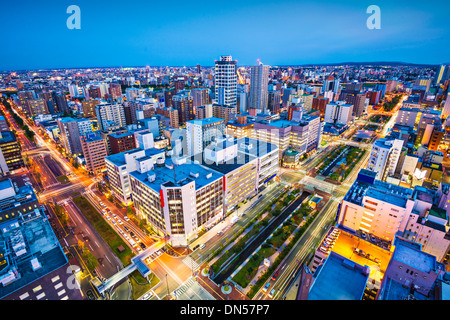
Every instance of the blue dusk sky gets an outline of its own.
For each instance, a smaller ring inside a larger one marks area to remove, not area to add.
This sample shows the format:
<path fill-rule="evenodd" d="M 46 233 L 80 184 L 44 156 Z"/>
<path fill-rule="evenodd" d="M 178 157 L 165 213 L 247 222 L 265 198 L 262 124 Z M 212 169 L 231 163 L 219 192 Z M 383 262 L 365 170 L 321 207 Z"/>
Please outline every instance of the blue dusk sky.
<path fill-rule="evenodd" d="M 267 1 L 263 0 L 191 1 L 164 0 L 130 1 L 85 0 L 25 1 L 3 1 L 0 12 L 0 33 L 2 44 L 0 51 L 0 70 L 124 66 L 192 66 L 198 64 L 209 67 L 222 55 L 231 55 L 238 60 L 238 65 L 254 65 L 257 59 L 268 65 L 293 65 L 350 62 L 390 61 L 425 64 L 438 64 L 450 61 L 450 1 L 442 0 L 417 1 L 413 0 L 305 1 Z M 381 10 L 381 29 L 369 30 L 365 24 L 370 15 L 366 11 L 370 5 L 377 5 Z M 70 15 L 66 11 L 70 5 L 78 5 L 81 11 L 81 29 L 68 30 L 66 22 Z"/>

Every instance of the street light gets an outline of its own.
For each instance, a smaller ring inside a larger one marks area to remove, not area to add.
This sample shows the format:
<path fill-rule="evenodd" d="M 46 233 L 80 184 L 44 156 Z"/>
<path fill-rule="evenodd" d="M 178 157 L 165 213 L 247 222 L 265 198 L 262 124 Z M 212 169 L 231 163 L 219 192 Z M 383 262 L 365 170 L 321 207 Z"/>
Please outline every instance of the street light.
<path fill-rule="evenodd" d="M 167 273 L 165 274 L 166 278 L 167 291 L 167 295 L 169 299 L 169 288 L 168 284 Z"/>

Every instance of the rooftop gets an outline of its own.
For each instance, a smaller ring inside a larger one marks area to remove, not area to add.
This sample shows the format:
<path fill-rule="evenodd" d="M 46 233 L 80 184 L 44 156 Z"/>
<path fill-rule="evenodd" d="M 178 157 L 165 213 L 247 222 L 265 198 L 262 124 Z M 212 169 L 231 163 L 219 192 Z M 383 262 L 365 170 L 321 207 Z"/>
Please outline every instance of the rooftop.
<path fill-rule="evenodd" d="M 164 149 L 161 149 L 151 148 L 143 150 L 139 148 L 135 148 L 135 149 L 128 150 L 123 152 L 111 155 L 104 158 L 117 166 L 126 165 L 125 156 L 127 154 L 140 153 L 145 150 L 145 155 L 143 156 L 152 156 L 165 153 Z M 139 158 L 141 157 L 136 157 Z"/>
<path fill-rule="evenodd" d="M 418 249 L 413 248 L 412 246 L 408 245 L 399 239 L 396 243 L 395 250 L 392 258 L 405 264 L 411 267 L 426 273 L 429 273 L 436 270 L 436 257 L 429 254 Z"/>
<path fill-rule="evenodd" d="M 314 275 L 315 279 L 310 289 L 308 300 L 361 300 L 369 277 L 369 268 L 366 266 L 362 266 L 332 251 L 323 265 L 317 269 Z"/>
<path fill-rule="evenodd" d="M 3 131 L 1 132 L 0 133 L 0 143 L 5 143 L 9 142 L 16 141 L 16 138 L 13 132 L 11 131 Z"/>
<path fill-rule="evenodd" d="M 194 181 L 196 190 L 201 188 L 223 177 L 223 175 L 215 171 L 208 169 L 197 164 L 189 163 L 183 163 L 185 164 L 175 165 L 173 169 L 163 165 L 164 166 L 155 165 L 153 169 L 147 172 L 143 173 L 136 171 L 131 172 L 129 175 L 140 181 L 158 193 L 160 192 L 163 184 L 167 187 L 180 187 Z M 149 180 L 149 176 L 154 178 Z"/>
<path fill-rule="evenodd" d="M 0 242 L 12 243 L 16 246 L 8 246 L 8 268 L 4 268 L 0 274 L 0 281 L 4 283 L 0 291 L 0 298 L 8 295 L 26 286 L 40 278 L 61 267 L 67 263 L 67 259 L 45 215 L 39 208 L 14 220 L 10 220 L 0 225 Z"/>
<path fill-rule="evenodd" d="M 209 117 L 209 118 L 202 119 L 198 119 L 187 121 L 187 123 L 190 123 L 196 125 L 204 126 L 210 124 L 222 122 L 226 121 L 225 120 L 220 118 L 213 117 Z"/>

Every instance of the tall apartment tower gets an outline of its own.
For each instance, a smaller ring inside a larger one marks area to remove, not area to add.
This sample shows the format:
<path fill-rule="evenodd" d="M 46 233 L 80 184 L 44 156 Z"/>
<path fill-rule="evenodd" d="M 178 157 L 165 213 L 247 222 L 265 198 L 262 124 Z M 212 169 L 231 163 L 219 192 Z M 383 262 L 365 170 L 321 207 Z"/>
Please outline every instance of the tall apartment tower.
<path fill-rule="evenodd" d="M 257 65 L 251 67 L 251 72 L 250 95 L 250 101 L 249 106 L 250 108 L 259 109 L 263 112 L 265 112 L 268 106 L 268 86 L 269 70 L 269 66 L 265 65 L 258 60 Z"/>
<path fill-rule="evenodd" d="M 220 60 L 215 62 L 215 103 L 223 105 L 236 106 L 237 104 L 237 76 L 236 69 L 237 62 L 236 60 L 232 61 L 232 56 L 221 56 Z"/>
<path fill-rule="evenodd" d="M 126 125 L 125 111 L 122 104 L 99 104 L 95 106 L 96 119 L 97 118 L 100 130 L 107 130 L 108 126 L 108 121 L 113 122 L 116 126 L 125 127 Z"/>

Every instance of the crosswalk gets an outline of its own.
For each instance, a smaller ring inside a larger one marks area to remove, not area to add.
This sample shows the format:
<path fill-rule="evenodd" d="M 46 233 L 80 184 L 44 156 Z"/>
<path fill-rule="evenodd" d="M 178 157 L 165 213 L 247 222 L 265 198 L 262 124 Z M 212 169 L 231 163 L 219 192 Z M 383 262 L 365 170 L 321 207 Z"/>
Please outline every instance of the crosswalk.
<path fill-rule="evenodd" d="M 179 287 L 175 290 L 174 289 L 174 294 L 179 297 L 180 296 L 184 294 L 195 282 L 194 278 L 191 277 Z"/>
<path fill-rule="evenodd" d="M 194 261 L 191 257 L 188 256 L 181 261 L 191 269 L 195 270 L 198 269 L 199 265 L 199 264 Z"/>

